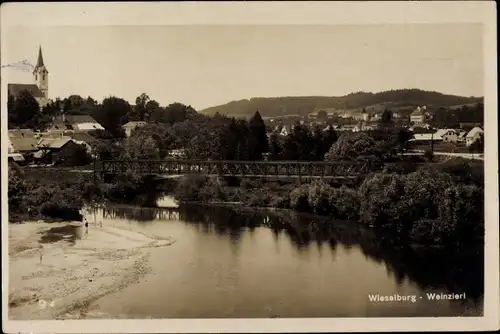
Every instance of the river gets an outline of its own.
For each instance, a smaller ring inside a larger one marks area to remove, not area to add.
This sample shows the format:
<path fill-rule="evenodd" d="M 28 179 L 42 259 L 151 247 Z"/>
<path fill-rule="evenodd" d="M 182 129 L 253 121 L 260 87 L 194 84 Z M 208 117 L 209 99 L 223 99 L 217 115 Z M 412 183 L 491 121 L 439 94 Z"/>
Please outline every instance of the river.
<path fill-rule="evenodd" d="M 176 242 L 172 246 L 153 248 L 148 262 L 151 272 L 136 283 L 94 301 L 92 308 L 108 318 L 221 318 L 244 317 L 248 318 L 289 317 L 381 317 L 480 316 L 483 311 L 483 255 L 482 246 L 461 250 L 430 247 L 395 246 L 389 237 L 382 236 L 369 229 L 362 229 L 355 222 L 332 222 L 331 230 L 306 228 L 322 219 L 286 213 L 276 213 L 203 206 L 186 206 L 154 209 L 112 206 L 87 213 L 88 222 L 102 221 L 103 225 L 123 228 L 162 238 L 173 238 Z M 465 294 L 465 300 L 428 300 L 430 293 Z M 369 296 L 415 296 L 415 301 L 372 301 Z"/>

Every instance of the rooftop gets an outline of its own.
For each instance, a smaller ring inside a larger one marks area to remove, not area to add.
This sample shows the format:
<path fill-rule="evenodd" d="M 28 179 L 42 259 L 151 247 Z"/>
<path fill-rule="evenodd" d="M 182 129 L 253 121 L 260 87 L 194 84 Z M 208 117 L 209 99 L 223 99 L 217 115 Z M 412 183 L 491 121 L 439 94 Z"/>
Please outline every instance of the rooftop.
<path fill-rule="evenodd" d="M 42 98 L 45 96 L 44 95 L 36 84 L 8 84 L 8 94 L 11 95 L 16 96 L 21 92 L 27 90 L 33 97 L 38 98 Z"/>
<path fill-rule="evenodd" d="M 479 127 L 474 127 L 466 136 L 466 137 L 471 138 L 475 136 L 477 134 L 484 133 L 483 129 L 482 129 Z"/>

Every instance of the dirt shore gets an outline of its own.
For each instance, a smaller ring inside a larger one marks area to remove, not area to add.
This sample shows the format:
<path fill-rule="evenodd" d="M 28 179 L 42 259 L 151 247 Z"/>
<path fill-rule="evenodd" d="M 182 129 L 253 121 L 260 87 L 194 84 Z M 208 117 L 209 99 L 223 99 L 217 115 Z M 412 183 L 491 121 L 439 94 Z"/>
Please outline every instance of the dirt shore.
<path fill-rule="evenodd" d="M 98 225 L 90 224 L 87 232 L 82 222 L 59 223 L 27 222 L 23 224 L 9 224 L 9 319 L 17 320 L 81 319 L 96 311 L 88 308 L 91 302 L 107 294 L 121 289 L 137 281 L 150 272 L 147 262 L 152 247 L 162 247 L 172 245 L 176 240 L 160 239 L 137 232 L 113 227 L 102 227 Z"/>

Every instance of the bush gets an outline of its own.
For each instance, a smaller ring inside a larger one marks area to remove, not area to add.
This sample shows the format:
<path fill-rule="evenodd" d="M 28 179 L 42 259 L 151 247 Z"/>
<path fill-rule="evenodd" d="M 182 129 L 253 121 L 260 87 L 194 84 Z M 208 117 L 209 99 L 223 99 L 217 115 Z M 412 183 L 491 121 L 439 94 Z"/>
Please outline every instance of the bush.
<path fill-rule="evenodd" d="M 246 203 L 250 206 L 257 207 L 265 207 L 270 206 L 270 205 L 272 201 L 272 197 L 270 193 L 265 189 L 261 189 L 254 191 L 249 197 Z"/>
<path fill-rule="evenodd" d="M 459 241 L 465 238 L 474 238 L 484 236 L 484 189 L 473 185 L 459 185 L 448 186 L 439 202 L 439 218 L 447 227 L 447 232 Z"/>
<path fill-rule="evenodd" d="M 25 195 L 27 191 L 28 187 L 24 180 L 16 176 L 12 173 L 9 173 L 8 194 L 8 202 L 9 208 L 17 208 L 21 206 Z"/>
<path fill-rule="evenodd" d="M 456 160 L 454 159 L 450 161 L 440 164 L 440 170 L 450 175 L 454 183 L 467 184 L 473 184 L 479 187 L 484 187 L 484 163 L 479 163 L 474 161 Z"/>
<path fill-rule="evenodd" d="M 345 187 L 347 186 L 343 186 L 339 188 L 334 188 L 331 194 L 330 201 L 332 210 L 332 214 L 335 218 L 349 220 L 357 220 L 359 217 L 360 206 L 360 202 L 358 194 L 356 190 Z"/>
<path fill-rule="evenodd" d="M 290 199 L 288 195 L 284 196 L 282 196 L 276 195 L 272 197 L 270 204 L 271 207 L 278 208 L 283 208 L 281 209 L 289 208 L 290 206 Z"/>
<path fill-rule="evenodd" d="M 174 195 L 175 199 L 180 202 L 209 202 L 228 199 L 217 179 L 213 177 L 208 177 L 204 175 L 188 175 L 180 179 Z"/>
<path fill-rule="evenodd" d="M 413 231 L 413 223 L 422 220 L 434 221 L 440 219 L 439 203 L 443 200 L 444 191 L 452 184 L 449 175 L 428 168 L 424 168 L 404 176 L 393 174 L 375 174 L 365 180 L 359 189 L 361 204 L 361 216 L 362 220 L 373 225 L 390 229 L 398 233 L 402 238 L 414 233 L 420 233 L 417 226 Z"/>
<path fill-rule="evenodd" d="M 263 185 L 263 184 L 262 180 L 258 179 L 250 179 L 246 178 L 242 180 L 240 184 L 240 187 L 244 189 L 257 189 L 262 187 Z"/>
<path fill-rule="evenodd" d="M 401 205 L 401 198 L 404 194 L 404 182 L 401 176 L 394 174 L 390 174 L 376 173 L 366 178 L 359 188 L 358 193 L 360 204 L 360 217 L 365 223 L 384 228 L 393 227 L 395 222 L 402 218 L 402 210 L 405 210 Z"/>
<path fill-rule="evenodd" d="M 408 174 L 404 178 L 404 197 L 402 198 L 406 211 L 403 219 L 414 221 L 421 219 L 437 219 L 439 214 L 438 204 L 441 200 L 445 189 L 451 185 L 451 178 L 447 174 L 439 172 L 431 168 L 421 168 L 416 172 Z"/>
<path fill-rule="evenodd" d="M 446 240 L 448 236 L 445 224 L 438 220 L 424 219 L 415 222 L 410 232 L 409 236 L 411 240 L 419 243 L 428 244 L 437 244 L 441 243 Z"/>
<path fill-rule="evenodd" d="M 301 212 L 310 212 L 311 210 L 308 199 L 309 199 L 309 189 L 308 185 L 302 185 L 292 190 L 290 194 L 290 207 L 294 210 Z"/>
<path fill-rule="evenodd" d="M 327 215 L 332 213 L 332 205 L 331 198 L 333 194 L 333 189 L 327 184 L 322 181 L 314 181 L 308 188 L 308 200 L 309 208 L 315 213 L 321 215 Z"/>
<path fill-rule="evenodd" d="M 214 201 L 226 200 L 225 194 L 221 186 L 216 177 L 207 177 L 206 181 L 201 189 L 199 189 L 199 200 L 206 203 Z"/>
<path fill-rule="evenodd" d="M 194 202 L 201 201 L 200 191 L 205 185 L 207 181 L 207 177 L 203 175 L 197 175 L 193 174 L 195 175 L 190 175 L 182 177 L 179 181 L 178 185 L 175 191 L 175 199 L 181 202 Z"/>

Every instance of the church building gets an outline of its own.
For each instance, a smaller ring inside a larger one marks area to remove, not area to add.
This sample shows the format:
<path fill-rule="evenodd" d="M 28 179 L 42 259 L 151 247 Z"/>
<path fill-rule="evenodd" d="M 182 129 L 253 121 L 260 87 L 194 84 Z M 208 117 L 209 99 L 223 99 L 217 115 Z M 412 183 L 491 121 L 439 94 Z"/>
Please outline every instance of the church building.
<path fill-rule="evenodd" d="M 39 104 L 41 108 L 45 106 L 49 102 L 48 93 L 48 71 L 44 63 L 43 59 L 41 46 L 40 45 L 39 50 L 37 63 L 32 73 L 33 74 L 34 84 L 8 84 L 8 94 L 10 95 L 17 96 L 21 91 L 26 90 L 32 94 Z"/>

